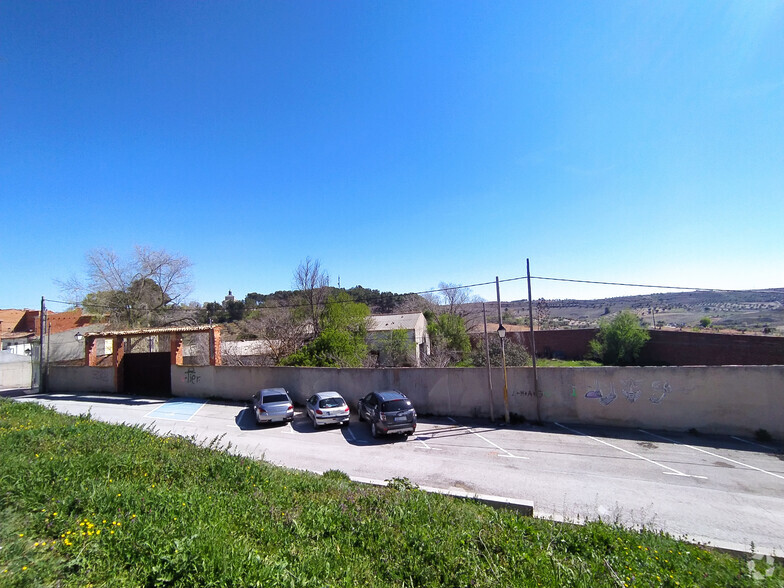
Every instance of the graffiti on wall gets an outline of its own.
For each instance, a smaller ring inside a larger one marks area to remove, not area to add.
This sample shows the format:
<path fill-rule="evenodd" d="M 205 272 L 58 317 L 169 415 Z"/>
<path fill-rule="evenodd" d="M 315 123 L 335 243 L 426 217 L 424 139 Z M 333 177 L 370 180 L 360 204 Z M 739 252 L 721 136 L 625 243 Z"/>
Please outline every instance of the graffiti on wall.
<path fill-rule="evenodd" d="M 197 374 L 196 370 L 191 367 L 185 371 L 185 375 L 183 381 L 190 384 L 196 384 L 201 380 L 201 376 Z"/>
<path fill-rule="evenodd" d="M 592 386 L 589 386 L 584 396 L 587 399 L 598 399 L 603 406 L 607 406 L 618 398 L 618 394 L 614 383 L 609 383 L 609 391 L 606 387 L 604 391 L 597 380 Z M 620 391 L 622 396 L 630 403 L 635 403 L 643 394 L 644 383 L 638 380 L 628 379 L 621 382 Z M 668 395 L 672 393 L 672 389 L 669 382 L 657 380 L 651 383 L 651 387 L 652 393 L 649 397 L 649 401 L 653 404 L 660 404 Z"/>
<path fill-rule="evenodd" d="M 650 402 L 656 404 L 660 404 L 668 394 L 672 391 L 670 386 L 668 382 L 664 381 L 654 381 L 652 384 L 652 388 L 654 391 L 654 395 L 649 398 Z"/>
<path fill-rule="evenodd" d="M 535 397 L 542 398 L 544 395 L 544 393 L 540 391 L 536 393 L 530 390 L 518 390 L 510 392 L 510 396 L 516 396 L 533 398 Z"/>
<path fill-rule="evenodd" d="M 594 399 L 598 399 L 600 403 L 604 406 L 611 404 L 618 397 L 612 382 L 610 385 L 610 391 L 606 393 L 601 390 L 597 380 L 594 384 L 586 393 L 584 398 Z"/>

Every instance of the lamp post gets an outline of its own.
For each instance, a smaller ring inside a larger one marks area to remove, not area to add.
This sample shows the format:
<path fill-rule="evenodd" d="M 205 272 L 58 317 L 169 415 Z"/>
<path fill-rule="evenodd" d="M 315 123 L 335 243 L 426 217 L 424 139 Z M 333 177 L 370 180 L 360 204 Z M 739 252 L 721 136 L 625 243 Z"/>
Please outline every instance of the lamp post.
<path fill-rule="evenodd" d="M 74 334 L 74 338 L 77 343 L 77 346 L 80 346 L 85 338 L 83 334 L 78 331 Z M 84 349 L 85 356 L 87 354 L 86 349 Z"/>
<path fill-rule="evenodd" d="M 507 377 L 505 357 L 505 347 L 504 343 L 506 331 L 502 323 L 501 305 L 500 296 L 500 286 L 499 279 L 496 275 L 497 306 L 498 312 L 498 319 L 499 327 L 497 331 L 501 341 L 502 360 L 504 379 L 504 392 L 503 396 L 504 400 L 505 422 L 509 425 L 510 419 L 508 404 L 508 396 Z"/>

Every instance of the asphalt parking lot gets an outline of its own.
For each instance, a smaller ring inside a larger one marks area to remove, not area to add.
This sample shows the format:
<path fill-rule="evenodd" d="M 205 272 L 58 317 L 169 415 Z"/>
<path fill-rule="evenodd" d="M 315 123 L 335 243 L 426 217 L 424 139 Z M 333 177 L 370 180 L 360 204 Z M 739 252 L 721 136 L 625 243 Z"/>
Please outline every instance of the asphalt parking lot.
<path fill-rule="evenodd" d="M 784 457 L 781 446 L 752 439 L 636 429 L 600 428 L 571 423 L 517 424 L 508 426 L 481 420 L 421 417 L 415 435 L 373 439 L 366 423 L 359 423 L 353 413 L 350 425 L 315 429 L 300 408 L 291 424 L 258 426 L 244 403 L 69 394 L 18 397 L 22 401 L 35 401 L 74 415 L 87 413 L 101 421 L 149 426 L 159 434 L 183 435 L 206 441 L 219 437 L 235 451 L 287 467 L 318 472 L 337 469 L 357 478 L 380 480 L 407 478 L 417 485 L 533 501 L 535 516 L 574 521 L 599 518 L 633 526 L 646 526 L 717 546 L 748 551 L 753 541 L 756 552 L 784 555 Z"/>

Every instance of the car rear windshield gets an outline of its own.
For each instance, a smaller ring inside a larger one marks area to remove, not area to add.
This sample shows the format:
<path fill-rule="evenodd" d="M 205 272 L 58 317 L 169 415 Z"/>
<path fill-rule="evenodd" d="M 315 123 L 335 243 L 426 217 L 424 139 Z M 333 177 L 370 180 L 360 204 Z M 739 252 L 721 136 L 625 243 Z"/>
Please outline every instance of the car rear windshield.
<path fill-rule="evenodd" d="M 272 394 L 265 394 L 263 397 L 263 403 L 282 402 L 289 402 L 289 400 L 285 394 L 277 393 Z"/>
<path fill-rule="evenodd" d="M 384 402 L 382 406 L 382 412 L 389 412 L 406 410 L 412 408 L 411 400 L 403 399 L 398 399 L 400 400 L 395 400 Z"/>
<path fill-rule="evenodd" d="M 327 398 L 320 400 L 319 405 L 320 408 L 333 408 L 342 406 L 345 404 L 342 398 Z"/>

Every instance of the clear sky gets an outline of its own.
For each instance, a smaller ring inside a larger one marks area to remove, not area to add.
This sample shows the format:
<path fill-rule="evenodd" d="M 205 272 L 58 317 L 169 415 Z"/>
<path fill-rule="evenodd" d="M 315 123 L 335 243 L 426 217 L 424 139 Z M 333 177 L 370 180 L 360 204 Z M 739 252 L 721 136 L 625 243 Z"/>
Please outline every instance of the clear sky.
<path fill-rule="evenodd" d="M 46 1 L 6 0 L 0 3 L 0 194 L 3 242 L 0 251 L 0 308 L 37 308 L 42 298 L 63 300 L 55 280 L 84 274 L 86 252 L 104 246 L 128 257 L 137 243 L 187 256 L 193 263 L 193 300 L 201 302 L 291 288 L 293 269 L 307 256 L 320 259 L 336 284 L 402 292 L 427 290 L 441 282 L 472 284 L 522 276 L 529 257 L 533 275 L 604 281 L 737 289 L 784 287 L 784 3 L 780 1 L 435 1 Z M 591 298 L 647 291 L 536 281 L 534 298 Z M 526 297 L 524 281 L 503 284 L 504 300 Z M 473 291 L 492 301 L 493 286 Z"/>

